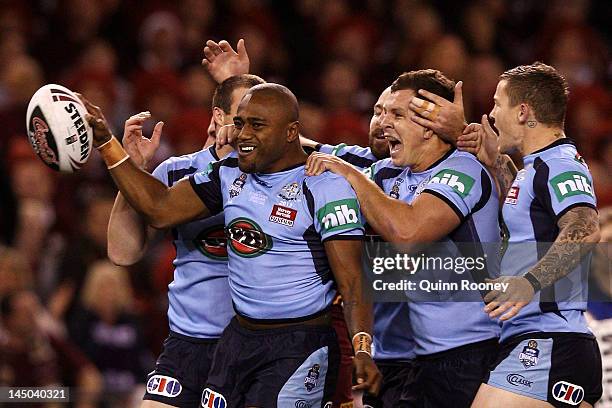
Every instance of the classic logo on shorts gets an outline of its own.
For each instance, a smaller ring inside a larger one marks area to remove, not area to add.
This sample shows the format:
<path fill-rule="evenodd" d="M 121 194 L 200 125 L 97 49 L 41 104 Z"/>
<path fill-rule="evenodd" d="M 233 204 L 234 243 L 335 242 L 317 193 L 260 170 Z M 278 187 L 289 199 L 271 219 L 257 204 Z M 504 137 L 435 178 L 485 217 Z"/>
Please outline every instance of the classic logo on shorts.
<path fill-rule="evenodd" d="M 528 380 L 522 375 L 514 373 L 507 375 L 506 379 L 508 383 L 509 383 L 515 386 L 524 386 L 531 387 L 533 383 L 534 382 Z"/>
<path fill-rule="evenodd" d="M 552 394 L 554 399 L 571 405 L 579 405 L 583 401 L 585 393 L 583 388 L 577 385 L 564 381 L 560 381 L 555 383 L 552 389 Z"/>
<path fill-rule="evenodd" d="M 577 195 L 587 195 L 593 197 L 593 188 L 589 179 L 582 173 L 574 171 L 569 171 L 560 174 L 550 180 L 550 183 L 554 191 L 558 201 L 561 202 L 566 198 Z"/>
<path fill-rule="evenodd" d="M 272 209 L 271 213 L 269 217 L 269 221 L 290 227 L 293 227 L 297 214 L 297 210 L 286 207 L 279 205 L 274 205 Z"/>
<path fill-rule="evenodd" d="M 465 198 L 471 190 L 474 184 L 475 180 L 471 177 L 464 173 L 449 169 L 444 169 L 439 172 L 430 179 L 429 184 L 442 184 L 447 185 L 457 192 L 462 198 Z"/>
<path fill-rule="evenodd" d="M 538 343 L 534 340 L 529 340 L 527 345 L 523 347 L 523 351 L 519 354 L 518 358 L 525 368 L 529 368 L 535 366 L 538 362 L 539 350 L 537 349 Z"/>
<path fill-rule="evenodd" d="M 228 260 L 227 247 L 227 239 L 225 235 L 225 231 L 222 225 L 218 225 L 206 229 L 199 233 L 194 242 L 197 249 L 204 255 L 210 258 L 218 260 Z"/>
<path fill-rule="evenodd" d="M 363 228 L 358 216 L 359 212 L 359 206 L 356 199 L 344 199 L 327 203 L 317 211 L 317 217 L 325 232 L 329 232 L 359 228 Z"/>
<path fill-rule="evenodd" d="M 205 388 L 202 394 L 201 401 L 201 407 L 208 408 L 226 408 L 227 404 L 226 400 L 223 395 L 210 389 L 211 388 Z"/>
<path fill-rule="evenodd" d="M 263 232 L 262 228 L 255 222 L 247 218 L 237 218 L 229 223 L 226 229 L 229 245 L 233 252 L 242 257 L 255 257 L 263 254 L 272 248 L 272 238 Z"/>
<path fill-rule="evenodd" d="M 182 387 L 178 380 L 171 377 L 159 375 L 154 375 L 148 380 L 147 385 L 147 392 L 150 394 L 154 394 L 172 398 L 177 396 L 182 392 Z"/>
<path fill-rule="evenodd" d="M 233 182 L 231 186 L 229 188 L 229 192 L 230 198 L 234 198 L 240 194 L 243 188 L 247 178 L 247 174 L 245 173 L 241 173 Z"/>
<path fill-rule="evenodd" d="M 320 365 L 318 364 L 314 364 L 309 370 L 307 375 L 304 380 L 304 385 L 307 391 L 310 392 L 318 385 L 318 380 L 320 373 Z"/>
<path fill-rule="evenodd" d="M 520 188 L 519 186 L 512 186 L 508 192 L 505 201 L 506 204 L 516 205 L 518 201 L 518 199 Z"/>
<path fill-rule="evenodd" d="M 306 401 L 301 399 L 302 400 L 297 400 L 294 405 L 295 405 L 295 408 L 310 408 L 312 407 L 310 403 Z"/>

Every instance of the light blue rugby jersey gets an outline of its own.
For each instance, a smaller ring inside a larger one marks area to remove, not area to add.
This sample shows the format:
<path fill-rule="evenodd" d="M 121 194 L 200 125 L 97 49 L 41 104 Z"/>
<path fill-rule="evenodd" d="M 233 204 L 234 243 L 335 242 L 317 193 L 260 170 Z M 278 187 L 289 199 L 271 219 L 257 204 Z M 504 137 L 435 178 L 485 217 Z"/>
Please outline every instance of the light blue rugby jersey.
<path fill-rule="evenodd" d="M 202 172 L 189 177 L 193 187 L 212 214 L 224 211 L 229 250 L 229 278 L 232 297 L 236 311 L 241 315 L 254 320 L 281 320 L 306 318 L 324 311 L 330 306 L 336 294 L 335 284 L 323 243 L 328 239 L 363 239 L 363 222 L 355 192 L 344 178 L 327 172 L 315 177 L 305 176 L 304 164 L 271 174 L 247 174 L 239 170 L 237 157 L 229 157 L 214 164 L 209 172 Z"/>
<path fill-rule="evenodd" d="M 508 235 L 508 247 L 502 259 L 501 274 L 506 275 L 523 275 L 529 271 L 546 252 L 549 243 L 554 242 L 559 232 L 557 221 L 569 210 L 578 206 L 596 207 L 596 201 L 591 174 L 571 139 L 563 138 L 542 149 L 524 157 L 524 168 L 519 171 L 503 205 L 503 219 Z M 569 332 L 590 333 L 583 314 L 586 307 L 588 258 L 583 264 L 554 284 L 536 293 L 534 300 L 522 309 L 516 317 L 502 323 L 502 341 L 510 337 L 531 332 Z"/>
<path fill-rule="evenodd" d="M 374 302 L 373 307 L 374 324 L 373 331 L 373 355 L 376 360 L 385 360 L 402 361 L 414 358 L 414 341 L 410 332 L 408 307 L 407 303 L 391 302 Z M 335 155 L 355 166 L 363 169 L 370 174 L 376 168 L 388 167 L 393 174 L 397 176 L 397 170 L 401 173 L 402 169 L 394 168 L 389 159 L 380 161 L 371 153 L 371 149 L 358 146 L 349 146 L 342 144 L 336 146 L 321 144 L 315 148 L 321 152 Z M 365 234 L 372 240 L 379 241 L 380 237 L 368 227 Z M 419 176 L 413 173 L 407 176 L 407 184 L 417 182 Z M 388 175 L 387 170 L 380 173 L 381 179 Z"/>
<path fill-rule="evenodd" d="M 451 234 L 440 241 L 454 248 L 448 256 L 482 256 L 486 250 L 480 243 L 497 243 L 500 239 L 498 220 L 498 198 L 492 178 L 480 163 L 470 154 L 452 149 L 423 173 L 412 173 L 410 169 L 398 170 L 392 166 L 391 159 L 382 160 L 371 169 L 371 177 L 391 197 L 411 203 L 423 192 L 432 194 L 446 202 L 459 216 L 461 223 Z M 416 301 L 408 302 L 409 318 L 411 333 L 415 343 L 414 353 L 418 356 L 432 354 L 465 345 L 498 337 L 500 331 L 499 326 L 484 313 L 484 302 L 453 301 L 448 299 L 444 302 Z M 486 274 L 466 273 L 460 276 L 448 276 L 447 279 L 457 280 L 458 278 L 481 282 L 486 278 L 496 274 L 496 261 L 488 258 Z M 470 248 L 469 254 L 460 253 L 453 243 L 469 243 L 461 248 Z"/>
<path fill-rule="evenodd" d="M 338 145 L 318 144 L 314 149 L 320 152 L 334 155 L 355 166 L 364 169 L 369 167 L 376 162 L 380 160 L 372 154 L 370 147 L 363 147 L 356 145 L 349 146 L 343 143 Z"/>
<path fill-rule="evenodd" d="M 232 307 L 228 279 L 226 240 L 224 234 L 224 222 L 223 213 L 216 216 L 183 224 L 172 229 L 173 239 L 177 255 L 173 263 L 175 268 L 173 281 L 169 285 L 169 300 L 168 317 L 171 330 L 183 335 L 200 338 L 218 338 L 234 314 Z M 169 158 L 160 164 L 153 172 L 154 176 L 169 186 L 190 175 L 206 169 L 218 159 L 213 145 L 207 149 L 187 155 Z"/>

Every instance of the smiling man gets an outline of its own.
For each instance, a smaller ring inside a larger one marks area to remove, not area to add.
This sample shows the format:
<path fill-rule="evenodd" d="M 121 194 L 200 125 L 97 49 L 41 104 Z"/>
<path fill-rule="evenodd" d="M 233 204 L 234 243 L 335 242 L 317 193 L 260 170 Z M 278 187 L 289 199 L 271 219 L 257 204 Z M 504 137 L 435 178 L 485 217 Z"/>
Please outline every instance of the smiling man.
<path fill-rule="evenodd" d="M 215 163 L 208 172 L 195 174 L 170 188 L 134 165 L 110 131 L 100 110 L 86 101 L 90 123 L 94 128 L 94 145 L 98 147 L 117 185 L 133 207 L 142 212 L 152 226 L 162 228 L 224 212 L 228 245 L 230 291 L 236 314 L 219 341 L 202 401 L 203 406 L 219 406 L 274 407 L 294 406 L 297 402 L 319 407 L 331 398 L 338 367 L 339 353 L 329 311 L 337 286 L 345 301 L 346 318 L 355 346 L 356 389 L 364 389 L 377 393 L 381 377 L 371 358 L 371 305 L 362 298 L 360 260 L 363 229 L 359 207 L 354 193 L 346 181 L 337 176 L 307 177 L 304 173 L 305 153 L 299 143 L 299 112 L 296 98 L 287 88 L 276 84 L 263 84 L 251 88 L 242 99 L 235 118 L 237 154 Z"/>
<path fill-rule="evenodd" d="M 384 103 L 381 124 L 390 148 L 390 158 L 373 164 L 367 175 L 337 157 L 320 153 L 312 153 L 307 164 L 308 174 L 318 174 L 326 169 L 344 176 L 354 188 L 367 222 L 386 241 L 392 243 L 424 243 L 441 242 L 453 251 L 449 256 L 458 256 L 458 243 L 469 243 L 473 254 L 484 254 L 483 242 L 499 242 L 499 227 L 497 222 L 498 200 L 493 180 L 484 167 L 470 154 L 457 151 L 431 131 L 413 122 L 409 103 L 418 89 L 425 89 L 448 100 L 453 101 L 455 84 L 437 70 L 421 70 L 402 74 L 391 86 L 391 93 Z M 485 304 L 481 301 L 449 301 L 415 301 L 408 304 L 410 319 L 404 322 L 405 327 L 409 325 L 415 340 L 415 351 L 420 370 L 415 386 L 421 391 L 417 406 L 444 407 L 469 407 L 496 354 L 499 329 L 482 311 Z M 482 283 L 489 275 L 487 270 L 480 272 L 471 269 L 463 278 Z M 457 276 L 451 273 L 443 276 L 447 279 L 453 279 Z"/>

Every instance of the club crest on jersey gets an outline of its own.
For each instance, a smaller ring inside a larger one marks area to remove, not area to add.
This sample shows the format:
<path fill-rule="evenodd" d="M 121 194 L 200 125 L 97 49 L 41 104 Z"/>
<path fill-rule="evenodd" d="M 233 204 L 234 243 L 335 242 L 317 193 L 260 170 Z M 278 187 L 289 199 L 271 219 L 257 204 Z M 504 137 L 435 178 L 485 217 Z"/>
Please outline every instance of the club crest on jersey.
<path fill-rule="evenodd" d="M 399 191 L 400 185 L 405 181 L 401 178 L 398 179 L 397 178 L 393 185 L 389 194 L 392 198 L 397 199 L 399 199 Z"/>
<path fill-rule="evenodd" d="M 297 210 L 286 207 L 279 205 L 274 205 L 272 209 L 271 213 L 269 217 L 269 221 L 290 227 L 293 227 L 297 214 Z"/>
<path fill-rule="evenodd" d="M 582 173 L 574 171 L 569 171 L 560 174 L 550 180 L 550 183 L 554 191 L 558 201 L 560 202 L 569 197 L 582 194 L 594 197 L 592 184 L 588 178 Z"/>
<path fill-rule="evenodd" d="M 218 225 L 204 230 L 200 232 L 194 241 L 195 246 L 201 253 L 207 257 L 218 260 L 227 260 L 227 240 L 224 229 L 222 225 Z"/>
<path fill-rule="evenodd" d="M 244 217 L 238 218 L 230 222 L 226 228 L 226 232 L 228 239 L 229 246 L 233 252 L 242 257 L 255 257 L 263 254 L 272 248 L 272 238 L 262 231 L 264 230 L 254 221 Z"/>
<path fill-rule="evenodd" d="M 211 388 L 205 388 L 202 394 L 201 401 L 201 407 L 206 408 L 227 408 L 227 403 L 225 397 L 221 394 L 210 389 Z"/>
<path fill-rule="evenodd" d="M 359 206 L 356 199 L 343 199 L 325 204 L 322 208 L 317 211 L 317 217 L 320 223 L 326 232 L 330 232 L 358 228 L 363 228 L 363 226 L 359 219 Z"/>
<path fill-rule="evenodd" d="M 518 358 L 525 368 L 529 368 L 535 366 L 538 362 L 539 353 L 538 344 L 535 340 L 529 340 L 527 345 L 523 347 L 521 354 L 520 352 Z"/>
<path fill-rule="evenodd" d="M 431 178 L 428 184 L 442 184 L 447 185 L 450 187 L 463 198 L 467 196 L 473 187 L 475 180 L 466 174 L 461 172 L 449 169 L 443 169 Z"/>
<path fill-rule="evenodd" d="M 506 204 L 516 205 L 518 201 L 518 199 L 520 188 L 519 186 L 512 186 L 508 192 L 505 201 Z"/>
<path fill-rule="evenodd" d="M 307 391 L 310 392 L 318 385 L 318 381 L 320 374 L 320 365 L 318 364 L 314 364 L 309 370 L 304 380 L 304 385 Z"/>
<path fill-rule="evenodd" d="M 585 394 L 584 389 L 580 386 L 564 381 L 560 381 L 555 383 L 552 389 L 552 394 L 555 400 L 563 402 L 572 405 L 579 405 L 583 401 Z"/>
<path fill-rule="evenodd" d="M 173 398 L 179 395 L 182 391 L 182 387 L 178 380 L 171 377 L 159 375 L 153 375 L 147 382 L 147 392 L 150 394 L 154 394 Z"/>
<path fill-rule="evenodd" d="M 278 197 L 279 197 L 284 200 L 291 201 L 295 200 L 299 197 L 300 193 L 300 187 L 297 182 L 293 182 L 293 183 L 288 184 L 283 187 L 278 195 Z"/>
<path fill-rule="evenodd" d="M 243 188 L 247 178 L 247 174 L 245 173 L 241 173 L 233 182 L 229 189 L 229 192 L 230 198 L 234 198 L 240 194 Z"/>

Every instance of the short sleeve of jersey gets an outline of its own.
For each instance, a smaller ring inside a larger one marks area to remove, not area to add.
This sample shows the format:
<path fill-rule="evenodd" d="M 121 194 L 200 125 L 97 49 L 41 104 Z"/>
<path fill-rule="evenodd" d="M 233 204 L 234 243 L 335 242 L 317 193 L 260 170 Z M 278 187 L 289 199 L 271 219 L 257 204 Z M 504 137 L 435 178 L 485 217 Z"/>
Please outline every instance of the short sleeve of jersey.
<path fill-rule="evenodd" d="M 319 144 L 316 146 L 316 150 L 319 152 L 329 154 L 333 154 L 333 152 L 336 147 L 337 146 L 326 144 Z"/>
<path fill-rule="evenodd" d="M 313 186 L 311 190 L 313 198 L 314 210 L 314 227 L 321 237 L 322 242 L 331 238 L 338 239 L 346 238 L 344 239 L 361 238 L 364 234 L 364 228 L 363 219 L 355 192 L 347 181 L 343 178 L 338 176 L 333 176 L 335 177 L 319 181 Z"/>
<path fill-rule="evenodd" d="M 533 186 L 536 198 L 544 204 L 555 218 L 559 218 L 570 209 L 577 206 L 583 206 L 596 207 L 596 199 L 593 184 L 592 177 L 586 165 L 576 160 L 565 158 L 561 158 L 540 163 L 535 169 L 536 173 L 534 177 Z M 548 200 L 551 205 L 546 205 Z"/>
<path fill-rule="evenodd" d="M 201 172 L 196 173 L 190 176 L 189 180 L 194 190 L 211 213 L 213 215 L 220 213 L 223 209 L 223 200 L 221 187 L 220 172 L 223 161 L 214 164 L 211 169 Z"/>
<path fill-rule="evenodd" d="M 335 146 L 331 145 L 318 145 L 317 150 L 320 152 L 334 155 L 355 166 L 362 169 L 366 168 L 378 160 L 372 153 L 371 149 L 368 147 L 363 147 L 356 145 L 349 146 L 343 143 Z"/>
<path fill-rule="evenodd" d="M 461 220 L 468 216 L 481 201 L 483 194 L 483 183 L 487 185 L 487 189 L 490 195 L 491 189 L 491 181 L 481 165 L 476 160 L 463 156 L 457 156 L 445 161 L 436 168 L 432 174 L 431 178 L 423 192 L 432 194 L 446 202 L 457 214 Z"/>
<path fill-rule="evenodd" d="M 168 185 L 168 180 L 167 161 L 164 161 L 155 168 L 152 173 L 153 176 L 164 183 L 164 184 Z"/>

